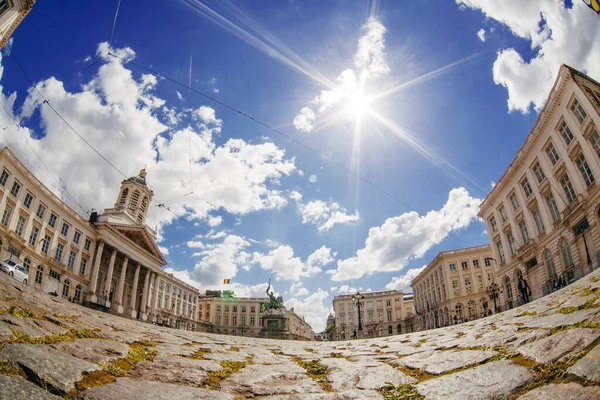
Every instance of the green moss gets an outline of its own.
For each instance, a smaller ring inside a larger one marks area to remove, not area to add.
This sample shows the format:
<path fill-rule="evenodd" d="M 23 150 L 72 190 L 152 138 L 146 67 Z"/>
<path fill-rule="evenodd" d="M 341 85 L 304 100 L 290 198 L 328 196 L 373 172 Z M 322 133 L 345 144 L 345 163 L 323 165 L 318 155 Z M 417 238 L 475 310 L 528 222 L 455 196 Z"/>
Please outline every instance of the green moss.
<path fill-rule="evenodd" d="M 179 356 L 187 358 L 196 359 L 200 360 L 203 359 L 204 359 L 204 354 L 210 354 L 211 352 L 211 350 L 206 348 L 200 348 L 193 353 L 194 354 L 187 355 L 179 354 Z"/>
<path fill-rule="evenodd" d="M 21 372 L 19 368 L 14 364 L 13 363 L 6 360 L 0 360 L 0 374 L 5 375 L 13 376 L 17 376 L 21 375 Z"/>
<path fill-rule="evenodd" d="M 329 357 L 332 358 L 343 358 L 345 357 L 340 354 L 342 353 L 337 353 L 333 352 L 331 353 L 330 353 Z"/>
<path fill-rule="evenodd" d="M 157 354 L 156 350 L 151 349 L 147 347 L 137 344 L 132 344 L 130 350 L 124 359 L 131 364 L 135 364 L 139 362 L 146 361 L 152 362 L 154 358 Z"/>
<path fill-rule="evenodd" d="M 115 377 L 121 377 L 125 376 L 126 372 L 124 370 L 117 366 L 113 364 L 109 363 L 102 365 L 102 370 L 107 373 Z"/>
<path fill-rule="evenodd" d="M 158 343 L 149 340 L 143 339 L 142 339 L 135 342 L 133 343 L 135 344 L 146 347 L 154 347 L 158 345 Z"/>
<path fill-rule="evenodd" d="M 456 336 L 456 339 L 461 338 L 461 337 L 467 335 L 463 332 L 458 332 Z"/>
<path fill-rule="evenodd" d="M 1 310 L 0 309 L 0 314 L 8 314 L 22 319 L 29 318 L 36 318 L 36 315 L 31 309 L 27 308 L 26 309 L 13 305 L 5 309 Z M 5 300 L 9 300 L 7 299 L 2 299 Z"/>
<path fill-rule="evenodd" d="M 220 390 L 220 382 L 225 379 L 229 378 L 232 374 L 239 371 L 246 366 L 252 364 L 252 358 L 248 357 L 245 362 L 227 361 L 221 361 L 220 364 L 222 368 L 220 370 L 208 373 L 207 382 L 206 380 L 205 386 L 207 389 L 216 390 Z"/>
<path fill-rule="evenodd" d="M 305 361 L 297 357 L 292 358 L 299 366 L 307 371 L 307 375 L 310 377 L 320 385 L 322 389 L 328 392 L 332 391 L 331 386 L 327 379 L 328 366 L 322 364 L 320 360 L 317 359 L 309 361 Z"/>
<path fill-rule="evenodd" d="M 517 316 L 517 317 L 532 316 L 536 316 L 537 314 L 536 310 L 531 312 L 524 312 Z"/>
<path fill-rule="evenodd" d="M 564 307 L 558 310 L 557 313 L 566 314 L 574 313 L 575 312 L 579 310 L 579 308 L 575 306 L 572 306 L 568 307 Z"/>
<path fill-rule="evenodd" d="M 379 391 L 385 400 L 419 400 L 424 399 L 413 386 L 409 385 L 403 385 L 395 386 L 387 381 L 385 386 L 377 391 Z"/>

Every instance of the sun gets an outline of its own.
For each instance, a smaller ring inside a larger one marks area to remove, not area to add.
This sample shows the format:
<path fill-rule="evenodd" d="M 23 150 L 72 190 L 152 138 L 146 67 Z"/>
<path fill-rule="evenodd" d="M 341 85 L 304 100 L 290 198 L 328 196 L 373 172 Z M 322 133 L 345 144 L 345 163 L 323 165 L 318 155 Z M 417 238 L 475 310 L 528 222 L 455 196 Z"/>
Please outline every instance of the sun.
<path fill-rule="evenodd" d="M 348 94 L 347 98 L 348 98 L 346 107 L 348 112 L 356 117 L 360 117 L 369 112 L 370 108 L 371 99 L 362 91 L 357 90 L 355 92 Z"/>

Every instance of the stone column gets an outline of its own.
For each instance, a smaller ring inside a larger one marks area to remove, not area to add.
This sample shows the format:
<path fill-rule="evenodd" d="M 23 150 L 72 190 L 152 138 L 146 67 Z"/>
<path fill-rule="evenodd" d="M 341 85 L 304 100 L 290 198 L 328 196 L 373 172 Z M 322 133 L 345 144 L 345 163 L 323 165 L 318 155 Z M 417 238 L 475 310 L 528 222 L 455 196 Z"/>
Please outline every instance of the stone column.
<path fill-rule="evenodd" d="M 143 290 L 142 295 L 142 299 L 140 307 L 142 321 L 146 321 L 148 316 L 147 313 L 147 307 L 148 297 L 150 278 L 151 271 L 149 269 L 146 271 Z"/>
<path fill-rule="evenodd" d="M 124 310 L 123 305 L 123 295 L 127 270 L 128 262 L 128 258 L 126 255 L 123 262 L 119 281 L 117 291 L 117 295 L 116 299 L 117 305 L 117 313 L 123 314 Z"/>
<path fill-rule="evenodd" d="M 154 318 L 156 313 L 156 307 L 158 295 L 159 282 L 159 278 L 157 274 L 153 274 L 153 284 L 154 284 L 152 297 L 151 304 L 151 312 L 152 318 Z"/>
<path fill-rule="evenodd" d="M 137 292 L 139 277 L 141 266 L 142 265 L 138 263 L 134 274 L 134 278 L 131 298 L 132 296 L 132 302 L 130 305 L 130 316 L 135 319 L 137 315 L 136 303 L 137 299 Z"/>
<path fill-rule="evenodd" d="M 99 240 L 96 249 L 96 257 L 92 271 L 90 279 L 90 285 L 89 289 L 90 295 L 90 302 L 95 303 L 97 302 L 97 292 L 96 294 L 97 286 L 98 276 L 100 268 L 102 255 L 104 247 L 104 242 Z"/>
<path fill-rule="evenodd" d="M 106 278 L 104 287 L 105 289 L 107 298 L 109 303 L 112 305 L 112 302 L 110 294 L 112 278 L 113 277 L 115 260 L 117 255 L 117 250 L 118 249 L 114 248 L 110 258 L 108 272 Z M 110 307 L 107 302 L 104 306 Z"/>

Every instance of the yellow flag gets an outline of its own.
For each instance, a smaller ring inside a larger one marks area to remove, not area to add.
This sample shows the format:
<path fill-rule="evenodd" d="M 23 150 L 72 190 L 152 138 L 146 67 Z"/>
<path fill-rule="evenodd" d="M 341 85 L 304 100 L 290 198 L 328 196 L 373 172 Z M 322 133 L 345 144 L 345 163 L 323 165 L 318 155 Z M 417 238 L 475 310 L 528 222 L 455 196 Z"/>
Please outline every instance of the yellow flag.
<path fill-rule="evenodd" d="M 229 284 L 231 279 L 224 279 L 223 282 L 225 284 Z"/>

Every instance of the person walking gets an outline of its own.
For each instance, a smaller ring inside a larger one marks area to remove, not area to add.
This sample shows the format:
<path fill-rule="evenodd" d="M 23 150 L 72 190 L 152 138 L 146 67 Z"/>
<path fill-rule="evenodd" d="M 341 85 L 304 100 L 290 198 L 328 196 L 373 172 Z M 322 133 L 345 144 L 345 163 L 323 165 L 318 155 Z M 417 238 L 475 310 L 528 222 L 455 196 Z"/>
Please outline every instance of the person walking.
<path fill-rule="evenodd" d="M 520 292 L 523 299 L 524 304 L 528 303 L 529 301 L 530 290 L 527 281 L 521 277 L 519 277 L 518 287 Z"/>

